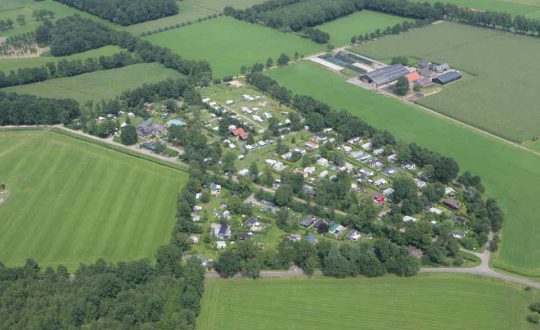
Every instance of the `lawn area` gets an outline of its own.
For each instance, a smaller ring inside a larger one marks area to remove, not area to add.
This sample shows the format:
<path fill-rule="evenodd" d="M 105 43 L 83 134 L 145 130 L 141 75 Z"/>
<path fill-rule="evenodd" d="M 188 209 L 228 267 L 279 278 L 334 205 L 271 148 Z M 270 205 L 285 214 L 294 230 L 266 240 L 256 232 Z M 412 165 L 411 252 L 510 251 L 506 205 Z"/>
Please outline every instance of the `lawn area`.
<path fill-rule="evenodd" d="M 328 22 L 316 27 L 330 34 L 331 39 L 330 39 L 329 43 L 335 46 L 341 46 L 349 44 L 352 36 L 365 35 L 363 34 L 373 32 L 378 29 L 384 30 L 387 27 L 391 27 L 398 23 L 400 24 L 408 19 L 405 18 L 366 10 L 364 10 L 352 14 L 345 17 Z"/>
<path fill-rule="evenodd" d="M 353 51 L 387 62 L 394 56 L 406 56 L 418 59 L 424 58 L 437 63 L 449 62 L 450 66 L 470 74 L 471 78 L 446 86 L 440 93 L 421 99 L 419 103 L 429 108 L 511 140 L 522 142 L 540 135 L 540 112 L 536 110 L 540 100 L 540 96 L 534 87 L 538 85 L 536 75 L 530 73 L 540 71 L 540 63 L 536 60 L 540 50 L 540 43 L 534 38 L 446 22 L 362 44 L 354 47 Z M 527 69 L 523 71 L 523 63 L 527 63 Z"/>
<path fill-rule="evenodd" d="M 34 31 L 42 23 L 37 21 L 36 21 L 32 15 L 33 11 L 43 9 L 52 10 L 55 14 L 55 19 L 57 19 L 76 14 L 84 18 L 90 18 L 103 24 L 112 27 L 116 27 L 117 25 L 87 13 L 68 6 L 51 0 L 38 1 L 10 0 L 0 0 L 0 19 L 4 19 L 11 18 L 15 23 L 13 29 L 0 32 L 0 36 L 11 36 Z M 17 15 L 24 15 L 26 20 L 26 25 L 21 26 L 16 21 Z"/>
<path fill-rule="evenodd" d="M 143 64 L 137 64 L 117 69 L 106 70 L 94 72 L 72 77 L 53 79 L 41 82 L 25 85 L 6 88 L 2 89 L 2 91 L 10 92 L 25 93 L 43 97 L 60 98 L 72 98 L 78 101 L 82 104 L 90 100 L 96 101 L 113 98 L 120 95 L 123 91 L 136 88 L 146 83 L 153 83 L 169 79 L 180 78 L 181 74 L 171 69 L 166 69 L 162 65 L 155 63 L 147 63 Z"/>
<path fill-rule="evenodd" d="M 526 319 L 527 307 L 534 299 L 536 294 L 524 291 L 521 287 L 494 280 L 463 275 L 438 274 L 434 275 L 421 274 L 412 278 L 400 278 L 388 276 L 377 278 L 334 279 L 321 277 L 292 279 L 222 280 L 209 280 L 205 282 L 205 294 L 202 301 L 202 310 L 197 322 L 198 329 L 242 330 L 285 329 L 305 330 L 328 329 L 471 329 L 529 329 Z"/>
<path fill-rule="evenodd" d="M 35 258 L 42 266 L 62 264 L 74 268 L 81 262 L 88 263 L 104 258 L 109 261 L 130 260 L 153 257 L 158 246 L 168 241 L 175 220 L 176 196 L 187 176 L 184 172 L 143 160 L 87 142 L 46 130 L 0 131 L 0 181 L 5 182 L 9 190 L 7 201 L 0 208 L 0 260 L 9 265 L 21 264 L 29 257 Z"/>
<path fill-rule="evenodd" d="M 63 59 L 70 60 L 76 60 L 78 59 L 83 60 L 90 57 L 98 58 L 101 56 L 109 56 L 119 52 L 123 51 L 120 47 L 114 46 L 107 46 L 96 49 L 63 57 L 45 56 L 29 58 L 0 59 L 0 71 L 7 73 L 11 70 L 15 71 L 20 68 L 25 68 L 40 67 L 45 65 L 49 62 L 58 62 Z"/>
<path fill-rule="evenodd" d="M 499 267 L 530 275 L 540 276 L 540 225 L 537 220 L 540 213 L 540 204 L 537 200 L 538 188 L 540 184 L 540 157 L 445 119 L 404 104 L 392 98 L 379 95 L 346 83 L 346 78 L 325 70 L 313 63 L 304 62 L 279 69 L 269 71 L 269 75 L 297 93 L 312 95 L 338 109 L 345 109 L 365 120 L 373 126 L 388 130 L 400 138 L 426 146 L 456 159 L 462 168 L 481 176 L 488 194 L 496 198 L 507 214 L 503 228 L 503 243 L 495 264 Z"/>
<path fill-rule="evenodd" d="M 307 55 L 323 50 L 324 46 L 291 34 L 284 33 L 261 26 L 244 22 L 228 17 L 221 17 L 192 25 L 155 34 L 145 38 L 155 44 L 160 46 L 169 48 L 183 57 L 208 60 L 212 66 L 215 77 L 221 78 L 226 75 L 239 74 L 241 66 L 250 66 L 256 63 L 266 63 L 267 58 L 272 57 L 275 63 L 278 56 L 283 52 L 292 57 L 296 51 L 300 54 Z"/>

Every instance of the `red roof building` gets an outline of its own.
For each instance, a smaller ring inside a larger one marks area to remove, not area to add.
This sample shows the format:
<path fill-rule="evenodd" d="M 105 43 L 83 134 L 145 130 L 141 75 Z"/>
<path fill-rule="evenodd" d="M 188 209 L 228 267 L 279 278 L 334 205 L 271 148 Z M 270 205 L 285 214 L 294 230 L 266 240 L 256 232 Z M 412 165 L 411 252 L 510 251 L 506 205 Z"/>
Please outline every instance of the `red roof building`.
<path fill-rule="evenodd" d="M 420 78 L 420 75 L 417 70 L 413 72 L 406 75 L 405 74 L 405 78 L 409 81 L 409 84 L 411 84 Z"/>
<path fill-rule="evenodd" d="M 232 131 L 231 130 L 231 134 L 235 136 L 236 137 L 238 137 L 243 140 L 247 140 L 249 136 L 249 133 L 244 131 L 244 129 L 242 128 L 238 128 Z"/>

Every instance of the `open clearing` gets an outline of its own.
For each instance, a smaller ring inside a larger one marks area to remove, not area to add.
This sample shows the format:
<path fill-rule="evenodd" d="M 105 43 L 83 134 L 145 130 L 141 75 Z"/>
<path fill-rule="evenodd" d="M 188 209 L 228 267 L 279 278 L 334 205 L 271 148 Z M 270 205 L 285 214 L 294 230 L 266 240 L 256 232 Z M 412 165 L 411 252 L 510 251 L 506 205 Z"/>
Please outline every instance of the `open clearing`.
<path fill-rule="evenodd" d="M 158 246 L 168 241 L 175 219 L 176 197 L 187 175 L 183 172 L 140 159 L 87 142 L 81 141 L 61 134 L 43 130 L 24 131 L 0 131 L 0 181 L 6 182 L 10 190 L 10 197 L 0 208 L 0 260 L 9 265 L 21 264 L 29 257 L 34 257 L 41 265 L 56 265 L 61 263 L 75 268 L 80 262 L 89 263 L 101 258 L 112 261 L 146 258 L 152 259 Z"/>
<path fill-rule="evenodd" d="M 389 97 L 379 95 L 346 83 L 346 77 L 337 75 L 309 62 L 304 62 L 275 70 L 271 70 L 268 74 L 280 83 L 298 93 L 311 95 L 331 105 L 336 109 L 346 109 L 376 127 L 388 130 L 400 138 L 426 146 L 456 159 L 462 168 L 481 176 L 489 194 L 498 200 L 506 214 L 503 230 L 503 243 L 494 265 L 523 274 L 540 276 L 540 226 L 537 220 L 540 213 L 540 204 L 537 200 L 538 190 L 540 186 L 540 157 L 450 121 L 405 104 Z"/>
<path fill-rule="evenodd" d="M 396 24 L 409 20 L 407 18 L 370 11 L 364 10 L 317 26 L 317 28 L 330 34 L 330 39 L 329 43 L 335 46 L 341 46 L 349 44 L 352 36 L 365 35 L 363 34 L 373 32 L 378 29 L 384 30 L 385 28 L 394 26 Z"/>
<path fill-rule="evenodd" d="M 526 321 L 527 307 L 534 299 L 534 293 L 525 292 L 522 288 L 499 281 L 468 276 L 443 274 L 439 275 L 420 275 L 406 279 L 387 276 L 380 278 L 335 279 L 319 277 L 304 279 L 212 280 L 206 281 L 205 292 L 202 303 L 202 311 L 198 319 L 198 328 L 207 330 L 248 329 L 311 329 L 471 329 L 530 329 Z"/>
<path fill-rule="evenodd" d="M 53 79 L 42 82 L 25 85 L 6 88 L 2 89 L 4 91 L 30 94 L 43 97 L 60 98 L 72 98 L 78 101 L 82 104 L 90 100 L 94 101 L 110 99 L 120 95 L 123 91 L 135 88 L 141 86 L 145 83 L 153 83 L 169 79 L 173 79 L 181 77 L 179 73 L 171 69 L 166 69 L 162 65 L 155 63 L 137 64 L 117 69 L 105 70 L 89 73 L 72 77 Z"/>
<path fill-rule="evenodd" d="M 40 67 L 45 65 L 49 62 L 58 62 L 64 59 L 69 60 L 76 60 L 78 59 L 83 60 L 90 57 L 98 58 L 101 56 L 109 56 L 124 50 L 116 46 L 107 46 L 96 49 L 63 57 L 44 56 L 29 58 L 4 59 L 0 59 L 0 71 L 7 73 L 11 70 L 15 71 L 20 68 L 27 68 Z"/>
<path fill-rule="evenodd" d="M 305 55 L 313 54 L 324 49 L 324 46 L 291 34 L 287 34 L 258 25 L 248 23 L 228 17 L 222 17 L 184 27 L 167 31 L 152 35 L 146 39 L 157 45 L 169 48 L 183 57 L 202 59 L 210 62 L 215 77 L 224 78 L 222 76 L 239 74 L 241 66 L 250 67 L 257 62 L 265 64 L 268 57 L 272 57 L 275 63 L 278 56 L 283 52 L 292 57 L 295 52 Z"/>
<path fill-rule="evenodd" d="M 540 50 L 540 44 L 537 39 L 463 25 L 445 22 L 405 33 L 362 44 L 354 47 L 354 51 L 387 62 L 394 56 L 407 56 L 419 59 L 424 58 L 439 63 L 449 63 L 451 67 L 467 72 L 471 75 L 471 79 L 460 81 L 445 87 L 442 92 L 419 100 L 420 104 L 459 120 L 512 140 L 521 142 L 540 135 L 540 113 L 537 109 L 540 97 L 536 89 L 531 87 L 537 85 L 537 76 L 533 73 L 540 71 L 540 63 L 536 60 Z M 525 64 L 527 69 L 522 69 Z"/>
<path fill-rule="evenodd" d="M 176 2 L 179 8 L 179 14 L 154 20 L 132 25 L 124 28 L 125 30 L 137 35 L 149 31 L 153 31 L 160 28 L 168 27 L 187 22 L 197 22 L 198 18 L 206 17 L 215 14 L 220 14 L 225 6 L 233 6 L 236 8 L 243 8 L 265 1 L 263 0 L 248 0 L 240 1 L 236 0 L 225 1 L 209 0 L 205 1 L 195 0 L 185 0 Z"/>
<path fill-rule="evenodd" d="M 5 0 L 0 0 L 0 19 L 4 19 L 11 18 L 15 23 L 13 29 L 0 32 L 0 36 L 11 36 L 34 31 L 42 23 L 35 20 L 35 19 L 32 15 L 33 11 L 43 9 L 52 10 L 55 14 L 55 20 L 57 19 L 76 14 L 84 18 L 90 18 L 103 24 L 112 27 L 116 27 L 117 25 L 87 13 L 68 6 L 51 0 L 38 1 L 8 0 L 7 5 L 2 4 Z M 18 15 L 24 15 L 26 20 L 26 24 L 22 26 L 17 23 L 16 19 Z"/>

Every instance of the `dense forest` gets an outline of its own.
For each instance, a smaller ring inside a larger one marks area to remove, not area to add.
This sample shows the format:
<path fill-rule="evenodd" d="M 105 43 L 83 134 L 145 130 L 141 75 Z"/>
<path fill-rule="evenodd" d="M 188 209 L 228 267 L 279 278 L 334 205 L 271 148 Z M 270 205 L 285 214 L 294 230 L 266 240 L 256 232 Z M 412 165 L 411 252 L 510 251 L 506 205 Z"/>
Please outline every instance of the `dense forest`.
<path fill-rule="evenodd" d="M 179 10 L 175 0 L 83 0 L 55 0 L 55 1 L 68 5 L 118 24 L 125 26 L 178 14 Z"/>
<path fill-rule="evenodd" d="M 78 102 L 70 99 L 54 99 L 38 97 L 30 95 L 20 95 L 13 93 L 8 93 L 0 92 L 0 126 L 11 125 L 27 125 L 46 124 L 48 125 L 62 123 L 68 123 L 79 116 L 80 110 Z"/>
<path fill-rule="evenodd" d="M 435 4 L 415 2 L 407 0 L 334 0 L 330 1 L 320 0 L 270 0 L 261 4 L 255 5 L 249 8 L 237 10 L 230 6 L 225 8 L 224 14 L 253 23 L 257 22 L 273 28 L 300 31 L 308 27 L 312 27 L 361 10 L 366 9 L 421 20 L 450 20 L 472 25 L 500 29 L 534 35 L 540 35 L 540 20 L 526 18 L 520 14 L 512 18 L 511 14 L 488 11 L 479 11 L 451 4 L 435 3 Z"/>
<path fill-rule="evenodd" d="M 44 270 L 30 258 L 23 267 L 9 268 L 0 263 L 0 329 L 73 329 L 82 327 L 92 329 L 194 329 L 196 318 L 200 308 L 200 299 L 203 293 L 204 270 L 197 259 L 192 258 L 183 263 L 180 262 L 181 249 L 170 246 L 165 246 L 158 250 L 156 263 L 153 267 L 147 260 L 109 264 L 101 260 L 91 265 L 82 264 L 74 274 L 70 275 L 65 267 L 60 266 L 55 270 L 49 267 Z"/>

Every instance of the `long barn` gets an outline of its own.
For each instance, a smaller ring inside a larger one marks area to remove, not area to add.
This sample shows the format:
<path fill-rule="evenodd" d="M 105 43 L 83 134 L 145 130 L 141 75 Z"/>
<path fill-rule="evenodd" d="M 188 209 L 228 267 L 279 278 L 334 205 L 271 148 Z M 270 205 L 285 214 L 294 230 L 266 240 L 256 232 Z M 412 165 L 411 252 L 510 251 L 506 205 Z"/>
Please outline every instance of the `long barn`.
<path fill-rule="evenodd" d="M 391 65 L 369 72 L 359 78 L 366 80 L 371 83 L 373 83 L 377 86 L 384 85 L 393 82 L 406 75 L 410 73 L 402 64 L 395 64 Z"/>

